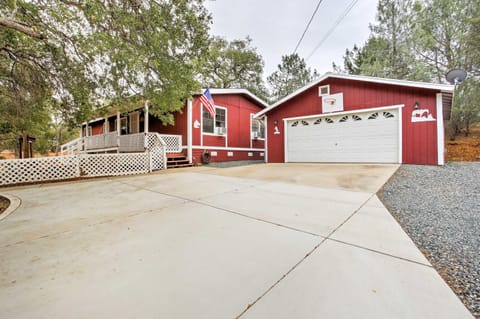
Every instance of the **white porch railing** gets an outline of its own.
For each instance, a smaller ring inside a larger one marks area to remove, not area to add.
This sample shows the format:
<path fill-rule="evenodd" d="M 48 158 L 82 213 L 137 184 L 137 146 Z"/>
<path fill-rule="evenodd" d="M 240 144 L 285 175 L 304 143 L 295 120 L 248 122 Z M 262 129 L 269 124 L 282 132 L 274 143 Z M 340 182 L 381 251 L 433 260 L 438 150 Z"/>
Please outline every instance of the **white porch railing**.
<path fill-rule="evenodd" d="M 111 133 L 88 136 L 84 137 L 84 140 L 85 150 L 92 150 L 103 149 L 116 148 L 117 146 L 117 132 L 111 132 Z"/>
<path fill-rule="evenodd" d="M 61 146 L 61 154 L 64 155 L 73 155 L 78 153 L 83 150 L 83 138 L 78 138 L 62 145 Z"/>
<path fill-rule="evenodd" d="M 118 152 L 143 152 L 146 148 L 146 142 L 145 137 L 153 134 L 163 143 L 166 153 L 181 153 L 183 150 L 182 135 L 161 134 L 153 132 L 151 133 L 142 133 L 123 135 L 119 136 L 117 132 L 109 132 L 111 133 L 82 137 L 84 138 L 78 138 L 61 146 L 62 155 L 73 155 L 82 152 L 88 152 L 106 150 L 118 150 Z"/>
<path fill-rule="evenodd" d="M 118 148 L 119 152 L 140 152 L 145 150 L 145 133 L 136 133 L 138 134 L 120 135 L 119 138 L 119 143 Z"/>
<path fill-rule="evenodd" d="M 165 144 L 166 146 L 166 152 L 169 153 L 181 153 L 182 151 L 182 135 L 177 135 L 159 134 L 160 137 Z"/>

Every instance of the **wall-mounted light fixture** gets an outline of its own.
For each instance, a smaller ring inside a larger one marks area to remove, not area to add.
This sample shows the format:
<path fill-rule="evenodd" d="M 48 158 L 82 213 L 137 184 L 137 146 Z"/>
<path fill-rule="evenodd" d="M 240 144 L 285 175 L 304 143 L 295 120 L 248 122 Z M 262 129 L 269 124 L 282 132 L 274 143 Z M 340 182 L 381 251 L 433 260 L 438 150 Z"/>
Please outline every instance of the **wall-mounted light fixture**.
<path fill-rule="evenodd" d="M 414 105 L 414 109 L 418 109 L 420 104 L 419 103 L 417 100 Z"/>

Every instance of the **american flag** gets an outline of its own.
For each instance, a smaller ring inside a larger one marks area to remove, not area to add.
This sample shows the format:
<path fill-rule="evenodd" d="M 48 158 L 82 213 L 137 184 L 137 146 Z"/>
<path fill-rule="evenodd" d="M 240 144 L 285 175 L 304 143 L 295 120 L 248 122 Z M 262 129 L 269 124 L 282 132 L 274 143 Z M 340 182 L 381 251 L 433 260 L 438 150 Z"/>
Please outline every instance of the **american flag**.
<path fill-rule="evenodd" d="M 200 101 L 213 118 L 215 118 L 215 105 L 212 97 L 210 93 L 209 89 L 206 89 L 204 93 L 200 96 Z"/>

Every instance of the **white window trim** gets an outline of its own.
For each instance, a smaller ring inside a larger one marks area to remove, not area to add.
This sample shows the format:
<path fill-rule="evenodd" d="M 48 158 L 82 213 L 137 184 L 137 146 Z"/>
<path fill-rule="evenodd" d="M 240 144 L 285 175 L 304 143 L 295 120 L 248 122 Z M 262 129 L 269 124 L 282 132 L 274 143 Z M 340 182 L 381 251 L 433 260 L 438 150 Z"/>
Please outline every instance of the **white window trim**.
<path fill-rule="evenodd" d="M 220 135 L 215 133 L 216 129 L 216 121 L 214 118 L 213 125 L 214 133 L 204 132 L 203 131 L 203 111 L 204 107 L 202 103 L 201 105 L 201 117 L 202 121 L 201 125 L 202 135 L 216 136 L 221 137 L 227 137 L 228 135 L 228 109 L 225 107 L 215 105 L 215 108 L 221 109 L 225 110 L 225 129 L 226 133 L 224 135 Z"/>
<path fill-rule="evenodd" d="M 322 85 L 324 86 L 319 86 L 318 90 L 320 98 L 321 97 L 330 95 L 330 85 Z M 327 93 L 323 93 L 323 94 L 321 93 L 323 88 L 327 88 Z"/>
<path fill-rule="evenodd" d="M 250 140 L 265 140 L 265 137 L 261 138 L 260 137 L 255 139 L 253 137 L 253 132 L 252 128 L 253 121 L 256 121 L 263 122 L 259 119 L 254 119 L 254 115 L 256 114 L 251 113 L 250 120 Z M 265 127 L 265 121 L 264 124 L 264 136 L 266 136 Z"/>

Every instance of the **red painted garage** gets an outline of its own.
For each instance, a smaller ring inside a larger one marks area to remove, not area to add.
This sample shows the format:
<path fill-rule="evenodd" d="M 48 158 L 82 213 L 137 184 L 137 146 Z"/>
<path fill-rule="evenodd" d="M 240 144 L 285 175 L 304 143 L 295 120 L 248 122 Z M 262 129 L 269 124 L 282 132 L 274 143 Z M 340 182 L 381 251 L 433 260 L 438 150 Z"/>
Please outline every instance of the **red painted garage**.
<path fill-rule="evenodd" d="M 443 108 L 449 109 L 454 86 L 361 76 L 327 73 L 316 81 L 300 89 L 257 114 L 256 118 L 266 119 L 267 134 L 266 147 L 266 161 L 271 163 L 290 162 L 400 163 L 417 164 L 444 165 L 444 143 Z"/>

